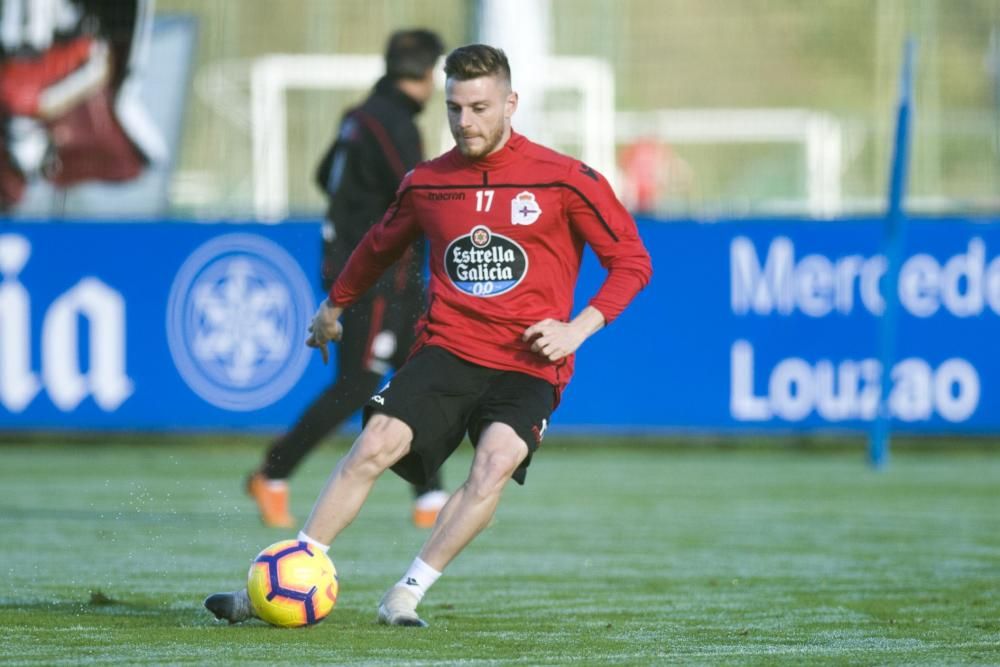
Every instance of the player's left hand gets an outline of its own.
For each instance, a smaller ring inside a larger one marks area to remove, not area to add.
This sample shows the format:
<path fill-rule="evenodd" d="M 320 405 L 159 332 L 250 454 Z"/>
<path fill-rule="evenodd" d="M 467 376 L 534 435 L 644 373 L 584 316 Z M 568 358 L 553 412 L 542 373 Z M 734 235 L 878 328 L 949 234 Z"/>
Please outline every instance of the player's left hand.
<path fill-rule="evenodd" d="M 521 338 L 526 342 L 531 342 L 531 350 L 550 361 L 554 362 L 574 353 L 588 336 L 572 324 L 548 318 L 541 321 L 527 328 Z"/>
<path fill-rule="evenodd" d="M 343 309 L 332 305 L 328 299 L 324 299 L 316 313 L 308 329 L 310 335 L 306 341 L 306 345 L 320 350 L 324 364 L 328 363 L 329 357 L 328 342 L 338 342 L 342 338 L 343 329 L 339 319 Z"/>

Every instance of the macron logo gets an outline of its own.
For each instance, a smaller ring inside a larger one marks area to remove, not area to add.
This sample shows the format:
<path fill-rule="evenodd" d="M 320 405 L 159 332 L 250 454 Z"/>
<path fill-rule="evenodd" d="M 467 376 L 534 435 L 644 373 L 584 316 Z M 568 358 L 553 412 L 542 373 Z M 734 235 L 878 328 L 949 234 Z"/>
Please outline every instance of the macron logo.
<path fill-rule="evenodd" d="M 419 585 L 416 579 L 412 577 L 407 577 L 405 581 L 405 584 L 409 586 L 417 586 Z"/>
<path fill-rule="evenodd" d="M 466 196 L 464 192 L 438 192 L 430 191 L 427 198 L 431 201 L 464 201 Z"/>

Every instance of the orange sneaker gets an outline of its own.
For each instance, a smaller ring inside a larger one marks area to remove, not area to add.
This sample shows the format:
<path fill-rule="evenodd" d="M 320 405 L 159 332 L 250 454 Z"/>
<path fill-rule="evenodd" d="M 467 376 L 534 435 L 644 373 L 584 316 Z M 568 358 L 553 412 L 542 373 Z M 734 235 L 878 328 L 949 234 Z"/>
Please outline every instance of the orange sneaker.
<path fill-rule="evenodd" d="M 260 515 L 261 521 L 268 527 L 292 528 L 295 524 L 295 519 L 288 511 L 289 499 L 288 483 L 283 480 L 271 480 L 267 478 L 260 472 L 254 472 L 248 478 L 246 484 L 246 491 L 256 502 Z"/>
<path fill-rule="evenodd" d="M 424 529 L 433 527 L 441 510 L 449 498 L 448 494 L 443 491 L 438 490 L 423 494 L 416 499 L 414 503 L 412 518 L 414 525 L 418 528 Z"/>

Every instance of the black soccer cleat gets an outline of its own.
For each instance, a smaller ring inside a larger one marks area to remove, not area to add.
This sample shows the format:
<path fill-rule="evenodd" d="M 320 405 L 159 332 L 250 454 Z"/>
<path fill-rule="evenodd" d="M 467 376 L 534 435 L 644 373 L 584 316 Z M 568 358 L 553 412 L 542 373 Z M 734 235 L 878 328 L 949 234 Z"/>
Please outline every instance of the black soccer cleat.
<path fill-rule="evenodd" d="M 232 624 L 241 622 L 255 617 L 246 589 L 227 593 L 218 593 L 208 596 L 204 601 L 204 606 L 220 620 L 225 620 Z"/>

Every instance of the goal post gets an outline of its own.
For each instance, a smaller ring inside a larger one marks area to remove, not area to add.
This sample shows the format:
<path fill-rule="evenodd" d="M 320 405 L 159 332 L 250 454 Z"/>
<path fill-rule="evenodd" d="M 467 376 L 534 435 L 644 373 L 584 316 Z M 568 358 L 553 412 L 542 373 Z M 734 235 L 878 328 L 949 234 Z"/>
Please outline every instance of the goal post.
<path fill-rule="evenodd" d="M 749 145 L 754 144 L 787 144 L 801 147 L 804 191 L 795 208 L 817 218 L 829 218 L 843 211 L 842 176 L 846 161 L 842 123 L 829 114 L 808 109 L 774 108 L 661 109 L 648 111 L 616 111 L 614 72 L 609 62 L 595 57 L 551 56 L 538 63 L 532 77 L 541 83 L 542 103 L 523 108 L 521 120 L 533 129 L 531 139 L 575 156 L 604 174 L 616 189 L 621 184 L 616 158 L 616 148 L 651 139 L 664 145 L 699 144 Z M 288 143 L 289 93 L 300 91 L 366 92 L 385 71 L 381 55 L 321 54 L 272 54 L 251 60 L 249 66 L 249 122 L 252 145 L 253 212 L 258 220 L 277 223 L 289 214 L 289 152 Z M 428 142 L 429 156 L 451 149 L 453 142 L 445 123 L 437 137 Z M 443 67 L 436 67 L 438 88 L 444 87 Z M 538 114 L 529 120 L 524 114 Z"/>
<path fill-rule="evenodd" d="M 262 221 L 278 222 L 289 213 L 288 178 L 288 92 L 304 90 L 367 90 L 384 72 L 384 59 L 377 55 L 314 54 L 298 55 L 275 54 L 253 59 L 250 68 L 250 129 L 252 144 L 253 204 L 256 217 Z M 539 113 L 544 117 L 536 124 L 543 129 L 540 135 L 531 139 L 556 147 L 571 145 L 582 160 L 603 173 L 615 184 L 615 124 L 613 71 L 608 63 L 595 57 L 549 57 L 539 68 L 547 92 L 559 94 L 563 107 L 557 109 L 546 103 Z M 449 149 L 454 143 L 445 127 L 432 154 Z M 442 89 L 444 84 L 443 68 L 437 67 L 437 83 Z"/>

